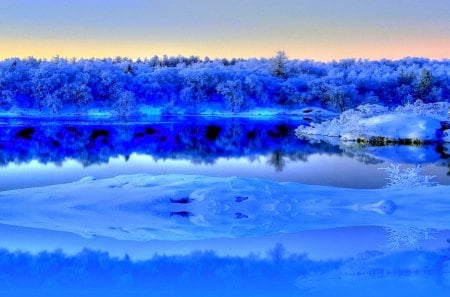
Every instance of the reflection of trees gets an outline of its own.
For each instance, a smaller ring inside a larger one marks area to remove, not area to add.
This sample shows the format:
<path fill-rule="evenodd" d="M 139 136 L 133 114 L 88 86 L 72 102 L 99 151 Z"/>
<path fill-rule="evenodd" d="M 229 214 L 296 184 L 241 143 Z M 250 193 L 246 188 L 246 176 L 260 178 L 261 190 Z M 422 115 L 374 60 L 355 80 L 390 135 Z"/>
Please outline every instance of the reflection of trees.
<path fill-rule="evenodd" d="M 278 263 L 283 260 L 286 256 L 287 254 L 286 249 L 283 244 L 279 243 L 277 243 L 274 247 L 267 252 L 267 254 L 271 260 Z"/>
<path fill-rule="evenodd" d="M 286 152 L 286 153 L 281 150 L 278 150 L 271 153 L 269 159 L 268 157 L 267 163 L 275 168 L 276 171 L 279 172 L 283 171 L 285 167 L 288 162 L 286 161 L 297 162 L 299 161 L 306 162 L 309 154 L 306 152 Z"/>
<path fill-rule="evenodd" d="M 443 292 L 434 294 L 436 296 L 445 296 L 450 287 L 449 275 L 450 262 L 448 256 L 441 250 L 435 251 L 413 251 L 395 252 L 386 254 L 372 251 L 363 253 L 352 259 L 345 260 L 337 265 L 334 270 L 328 268 L 321 272 L 312 271 L 310 274 L 299 276 L 297 280 L 297 287 L 309 297 L 314 290 L 314 296 L 329 296 L 329 292 L 339 291 L 341 296 L 352 296 L 354 292 L 363 288 L 367 291 L 384 292 L 391 292 L 391 290 L 387 291 L 382 287 L 388 287 L 395 286 L 398 292 L 405 292 L 408 297 L 416 294 L 410 294 L 420 287 L 420 292 L 418 296 L 423 296 L 431 288 L 437 292 Z M 414 285 L 420 283 L 419 287 Z"/>
<path fill-rule="evenodd" d="M 6 250 L 0 250 L 0 267 L 9 272 L 0 278 L 0 285 L 1 289 L 24 287 L 32 290 L 41 289 L 60 290 L 69 288 L 73 290 L 95 290 L 110 291 L 121 290 L 129 292 L 155 292 L 159 296 L 212 296 L 214 292 L 221 292 L 220 296 L 236 296 L 236 291 L 249 297 L 255 292 L 262 296 L 277 296 L 281 292 L 285 296 L 293 296 L 296 290 L 294 283 L 295 278 L 309 267 L 324 266 L 323 264 L 317 264 L 303 256 L 297 255 L 289 258 L 282 256 L 277 261 L 253 255 L 241 257 L 220 257 L 213 251 L 193 252 L 188 255 L 178 256 L 155 255 L 149 260 L 134 262 L 127 256 L 121 259 L 110 257 L 108 253 L 98 251 L 84 250 L 76 255 L 70 256 L 64 254 L 60 251 L 52 252 L 43 252 L 34 255 L 22 252 L 10 252 Z"/>
<path fill-rule="evenodd" d="M 444 147 L 440 144 L 430 144 L 418 146 L 398 145 L 398 144 L 374 146 L 370 144 L 347 141 L 342 142 L 336 137 L 313 136 L 308 138 L 302 137 L 299 138 L 317 146 L 321 145 L 322 143 L 324 152 L 334 147 L 334 149 L 338 148 L 342 155 L 355 159 L 365 164 L 374 165 L 383 163 L 388 157 L 392 162 L 403 163 L 417 163 L 421 164 L 426 163 L 435 163 L 441 160 L 448 160 L 450 157 L 446 152 Z M 404 148 L 415 148 L 415 150 L 408 152 L 406 149 L 404 153 L 401 153 Z M 394 153 L 393 148 L 399 151 L 401 152 Z M 450 172 L 450 164 L 449 167 Z"/>
<path fill-rule="evenodd" d="M 297 139 L 293 132 L 297 125 L 293 123 L 287 123 L 256 121 L 234 118 L 217 121 L 194 119 L 188 125 L 186 120 L 181 120 L 165 123 L 139 124 L 110 124 L 93 123 L 76 125 L 72 124 L 24 123 L 2 127 L 0 134 L 0 163 L 5 165 L 11 162 L 22 163 L 37 160 L 43 163 L 53 163 L 60 164 L 67 159 L 74 159 L 86 166 L 108 162 L 110 158 L 121 156 L 128 156 L 134 153 L 150 155 L 156 159 L 186 159 L 196 163 L 213 163 L 219 158 L 233 158 L 248 157 L 273 154 L 269 162 L 279 171 L 283 169 L 287 160 L 295 161 L 300 160 L 306 160 L 309 154 L 326 151 L 332 154 L 339 154 L 339 149 L 330 145 L 326 147 L 322 144 L 313 144 Z"/>
<path fill-rule="evenodd" d="M 352 148 L 346 147 L 343 150 L 343 154 L 346 156 L 350 157 L 350 158 L 358 160 L 358 161 L 368 165 L 374 165 L 383 163 L 384 161 L 376 158 L 367 154 L 363 149 L 355 147 Z"/>
<path fill-rule="evenodd" d="M 286 161 L 284 160 L 283 153 L 282 151 L 274 151 L 270 156 L 270 157 L 267 162 L 271 165 L 277 170 L 275 171 L 281 172 L 284 168 L 286 164 Z"/>
<path fill-rule="evenodd" d="M 408 227 L 396 226 L 394 227 L 385 227 L 387 234 L 387 247 L 393 250 L 397 250 L 405 247 L 407 248 L 420 249 L 421 243 L 422 241 L 427 240 L 434 239 L 433 234 L 436 231 L 434 230 L 427 229 L 415 227 Z"/>
<path fill-rule="evenodd" d="M 444 250 L 430 251 L 410 251 L 385 253 L 373 251 L 360 254 L 354 257 L 331 260 L 312 260 L 304 255 L 288 253 L 282 244 L 278 244 L 268 252 L 269 258 L 254 255 L 236 257 L 219 256 L 213 251 L 193 252 L 187 255 L 155 255 L 147 260 L 133 261 L 128 255 L 122 258 L 112 257 L 106 252 L 86 250 L 74 255 L 65 255 L 61 250 L 36 254 L 17 251 L 0 250 L 0 266 L 4 272 L 0 280 L 0 291 L 10 291 L 19 289 L 30 290 L 60 291 L 69 289 L 71 293 L 100 291 L 104 293 L 128 292 L 153 292 L 158 296 L 212 296 L 220 292 L 220 296 L 297 296 L 299 289 L 303 290 L 316 289 L 321 290 L 317 296 L 327 296 L 327 292 L 337 283 L 353 294 L 356 287 L 363 287 L 376 278 L 378 287 L 381 281 L 389 280 L 397 282 L 403 277 L 414 276 L 415 280 L 422 277 L 436 286 L 448 286 L 448 268 L 450 264 L 448 253 Z"/>

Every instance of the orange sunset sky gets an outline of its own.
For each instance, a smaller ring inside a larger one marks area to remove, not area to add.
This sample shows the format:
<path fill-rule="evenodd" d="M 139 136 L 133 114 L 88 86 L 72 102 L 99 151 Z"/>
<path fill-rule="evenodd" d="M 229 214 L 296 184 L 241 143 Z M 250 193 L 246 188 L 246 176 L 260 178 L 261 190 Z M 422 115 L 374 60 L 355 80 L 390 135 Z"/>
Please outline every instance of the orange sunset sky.
<path fill-rule="evenodd" d="M 285 50 L 289 57 L 321 60 L 325 61 L 344 58 L 361 58 L 374 59 L 387 58 L 396 59 L 408 56 L 417 56 L 439 59 L 450 58 L 450 2 L 446 0 L 324 0 L 320 1 L 306 0 L 235 0 L 221 1 L 193 0 L 189 1 L 175 0 L 154 1 L 134 0 L 123 1 L 113 0 L 32 0 L 1 0 L 0 5 L 0 58 L 33 56 L 43 58 L 50 58 L 54 56 L 82 58 L 125 56 L 133 58 L 161 55 L 196 55 L 202 57 L 271 57 L 278 50 Z"/>

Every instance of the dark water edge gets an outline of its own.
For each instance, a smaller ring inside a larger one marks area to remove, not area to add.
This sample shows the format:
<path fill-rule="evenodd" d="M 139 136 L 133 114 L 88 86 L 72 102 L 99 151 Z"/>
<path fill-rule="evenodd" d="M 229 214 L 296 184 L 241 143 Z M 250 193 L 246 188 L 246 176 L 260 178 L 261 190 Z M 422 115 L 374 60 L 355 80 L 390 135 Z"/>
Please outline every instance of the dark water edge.
<path fill-rule="evenodd" d="M 264 178 L 305 183 L 330 185 L 344 187 L 369 188 L 382 187 L 385 183 L 385 175 L 379 168 L 387 167 L 391 163 L 398 163 L 407 166 L 423 165 L 426 174 L 436 175 L 438 183 L 449 184 L 450 180 L 447 176 L 450 166 L 448 151 L 437 145 L 411 146 L 370 146 L 333 144 L 323 141 L 310 141 L 297 138 L 294 131 L 305 120 L 283 119 L 279 118 L 269 119 L 194 117 L 165 117 L 154 121 L 113 123 L 101 121 L 76 122 L 63 120 L 50 121 L 46 120 L 5 120 L 0 123 L 0 171 L 0 186 L 2 190 L 75 181 L 90 174 L 100 178 L 123 174 L 144 173 L 159 174 L 176 173 L 221 176 L 239 176 Z"/>
<path fill-rule="evenodd" d="M 26 163 L 32 160 L 37 160 L 42 163 L 53 163 L 58 164 L 67 159 L 76 160 L 85 166 L 107 163 L 110 158 L 121 156 L 127 157 L 134 153 L 150 155 L 157 159 L 187 159 L 196 163 L 213 163 L 217 158 L 224 157 L 229 158 L 269 153 L 275 151 L 289 155 L 295 154 L 302 143 L 291 131 L 304 121 L 277 120 L 269 121 L 261 121 L 242 118 L 224 118 L 168 118 L 164 121 L 143 123 L 73 122 L 48 122 L 34 121 L 3 123 L 0 133 L 0 164 L 6 165 L 11 162 L 18 163 Z"/>

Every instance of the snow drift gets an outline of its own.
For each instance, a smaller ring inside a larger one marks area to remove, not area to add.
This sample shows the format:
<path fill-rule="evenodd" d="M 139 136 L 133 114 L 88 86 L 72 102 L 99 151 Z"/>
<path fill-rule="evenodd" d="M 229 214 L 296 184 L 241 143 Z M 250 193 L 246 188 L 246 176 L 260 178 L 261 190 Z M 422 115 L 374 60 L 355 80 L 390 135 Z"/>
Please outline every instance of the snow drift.
<path fill-rule="evenodd" d="M 361 190 L 278 182 L 258 179 L 240 178 L 226 178 L 180 175 L 166 175 L 154 176 L 145 175 L 129 175 L 99 180 L 88 178 L 73 183 L 0 192 L 0 223 L 11 225 L 71 232 L 87 237 L 98 235 L 129 240 L 171 240 L 258 236 L 282 232 L 289 233 L 305 230 L 370 225 L 393 227 L 401 226 L 406 227 L 445 229 L 450 227 L 450 200 L 441 198 L 448 196 L 450 186 L 438 186 L 409 189 L 400 187 L 370 190 Z"/>

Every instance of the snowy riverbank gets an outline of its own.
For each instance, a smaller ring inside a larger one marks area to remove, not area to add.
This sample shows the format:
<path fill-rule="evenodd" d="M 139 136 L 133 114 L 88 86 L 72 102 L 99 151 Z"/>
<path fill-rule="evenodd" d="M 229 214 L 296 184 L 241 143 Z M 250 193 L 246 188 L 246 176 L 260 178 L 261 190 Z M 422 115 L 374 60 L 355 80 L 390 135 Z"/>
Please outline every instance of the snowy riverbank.
<path fill-rule="evenodd" d="M 345 111 L 337 118 L 319 123 L 313 123 L 309 126 L 301 126 L 296 129 L 297 136 L 306 138 L 327 137 L 334 137 L 338 138 L 342 141 L 350 141 L 367 142 L 375 144 L 385 144 L 394 143 L 415 144 L 440 141 L 450 142 L 450 132 L 444 123 L 448 120 L 448 113 L 450 109 L 450 104 L 446 102 L 441 102 L 429 104 L 425 104 L 421 102 L 416 103 L 398 107 L 393 109 L 378 105 L 363 105 L 353 109 Z"/>
<path fill-rule="evenodd" d="M 307 107 L 296 109 L 268 108 L 255 108 L 237 112 L 228 112 L 219 108 L 205 108 L 194 113 L 181 109 L 176 112 L 166 113 L 160 108 L 154 107 L 143 106 L 135 113 L 125 116 L 121 116 L 113 111 L 109 110 L 91 109 L 84 112 L 79 112 L 68 110 L 62 111 L 57 114 L 42 112 L 32 109 L 19 109 L 17 108 L 6 111 L 0 110 L 0 119 L 34 119 L 51 120 L 55 119 L 74 120 L 79 120 L 83 121 L 90 120 L 127 121 L 131 120 L 136 121 L 151 119 L 162 117 L 180 116 L 189 117 L 231 117 L 254 118 L 269 119 L 274 117 L 279 118 L 293 117 L 294 118 L 306 118 L 310 120 L 322 120 L 338 116 L 338 114 L 319 107 Z"/>

